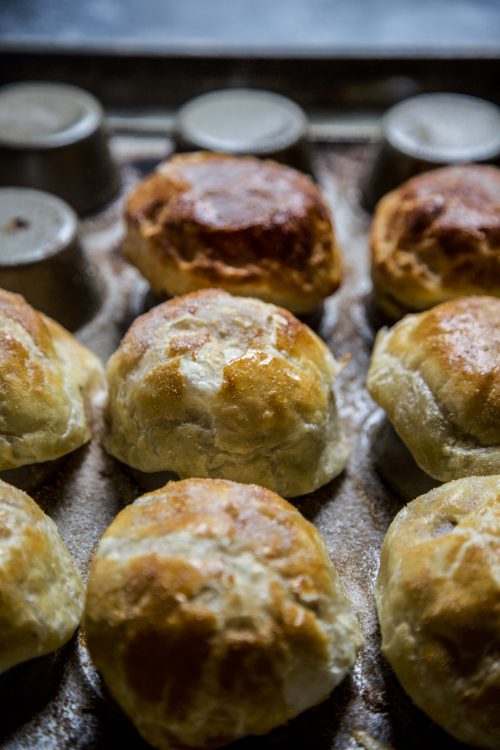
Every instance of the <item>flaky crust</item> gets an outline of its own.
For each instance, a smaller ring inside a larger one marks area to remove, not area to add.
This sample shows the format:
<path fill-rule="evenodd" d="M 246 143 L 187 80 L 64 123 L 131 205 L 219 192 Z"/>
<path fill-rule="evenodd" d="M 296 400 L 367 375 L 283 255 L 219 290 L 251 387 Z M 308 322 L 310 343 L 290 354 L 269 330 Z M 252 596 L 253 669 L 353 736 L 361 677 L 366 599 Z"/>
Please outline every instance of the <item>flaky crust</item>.
<path fill-rule="evenodd" d="M 28 495 L 0 480 L 0 672 L 4 672 L 17 664 L 57 649 L 69 640 L 79 624 L 83 608 L 84 589 L 78 571 L 53 522 Z"/>
<path fill-rule="evenodd" d="M 415 703 L 448 732 L 463 742 L 476 746 L 497 750 L 500 746 L 500 481 L 499 475 L 488 477 L 471 477 L 451 482 L 416 499 L 399 512 L 389 529 L 382 548 L 380 569 L 376 587 L 376 599 L 383 641 L 383 650 L 403 687 Z"/>
<path fill-rule="evenodd" d="M 465 476 L 500 473 L 500 299 L 483 296 L 457 299 L 437 306 L 431 310 L 417 315 L 408 315 L 392 328 L 380 331 L 377 337 L 368 374 L 367 387 L 374 400 L 384 408 L 395 429 L 412 453 L 419 466 L 434 478 L 445 481 Z"/>
<path fill-rule="evenodd" d="M 2 396 L 0 400 L 0 471 L 16 468 L 28 464 L 52 460 L 72 451 L 90 440 L 87 414 L 92 393 L 104 385 L 103 369 L 98 359 L 57 323 L 35 310 L 20 296 L 0 289 L 0 385 Z"/>
<path fill-rule="evenodd" d="M 492 166 L 474 165 L 462 165 L 433 170 L 413 178 L 383 198 L 377 206 L 371 230 L 372 276 L 377 305 L 390 317 L 397 319 L 406 313 L 426 309 L 449 299 L 461 296 L 483 294 L 500 296 L 500 169 Z"/>
<path fill-rule="evenodd" d="M 126 256 L 148 280 L 155 291 L 170 295 L 183 294 L 200 288 L 217 287 L 245 296 L 254 296 L 298 312 L 309 312 L 338 287 L 340 280 L 340 252 L 335 239 L 327 205 L 319 190 L 308 177 L 290 168 L 268 160 L 202 152 L 175 156 L 163 164 L 150 176 L 139 183 L 129 196 L 126 207 L 127 232 L 123 247 Z"/>
<path fill-rule="evenodd" d="M 109 393 L 107 450 L 122 461 L 145 472 L 173 471 L 182 477 L 211 476 L 261 484 L 289 497 L 312 491 L 343 471 L 347 458 L 347 452 L 337 414 L 332 386 L 339 367 L 321 340 L 289 312 L 255 299 L 233 296 L 220 290 L 202 290 L 164 303 L 135 321 L 107 366 Z"/>
<path fill-rule="evenodd" d="M 89 581 L 84 622 L 89 651 L 112 695 L 148 742 L 161 749 L 220 747 L 248 734 L 262 734 L 324 699 L 352 666 L 362 641 L 358 625 L 318 531 L 282 498 L 260 487 L 219 480 L 194 479 L 169 483 L 166 487 L 141 497 L 117 516 L 102 538 L 94 558 Z"/>

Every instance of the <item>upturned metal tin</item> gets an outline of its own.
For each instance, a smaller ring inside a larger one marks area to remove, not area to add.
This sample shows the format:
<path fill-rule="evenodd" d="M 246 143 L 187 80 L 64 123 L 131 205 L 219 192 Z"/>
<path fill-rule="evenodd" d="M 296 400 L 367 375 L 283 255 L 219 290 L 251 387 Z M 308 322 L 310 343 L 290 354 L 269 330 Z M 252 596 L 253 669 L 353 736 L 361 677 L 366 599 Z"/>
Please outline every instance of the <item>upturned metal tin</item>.
<path fill-rule="evenodd" d="M 229 89 L 204 94 L 189 101 L 178 112 L 175 124 L 176 151 L 208 150 L 239 155 L 254 155 L 259 157 L 270 158 L 308 173 L 312 173 L 307 117 L 301 107 L 286 97 L 267 91 L 255 89 Z"/>
<path fill-rule="evenodd" d="M 103 110 L 96 98 L 79 88 L 57 83 L 28 82 L 4 86 L 0 90 L 0 185 L 36 188 L 55 194 L 65 200 L 81 215 L 99 209 L 117 193 L 119 185 L 118 172 L 112 160 L 105 131 Z"/>
<path fill-rule="evenodd" d="M 480 162 L 498 162 L 500 157 L 500 109 L 492 103 L 478 98 L 459 94 L 433 93 L 413 97 L 400 102 L 388 111 L 382 120 L 383 141 L 362 189 L 364 205 L 371 210 L 382 196 L 415 174 L 449 164 Z"/>
<path fill-rule="evenodd" d="M 55 319 L 70 330 L 76 330 L 91 318 L 100 303 L 96 271 L 84 258 L 78 237 L 78 220 L 74 211 L 58 197 L 40 191 L 23 188 L 0 188 L 0 287 L 23 295 L 34 307 Z"/>

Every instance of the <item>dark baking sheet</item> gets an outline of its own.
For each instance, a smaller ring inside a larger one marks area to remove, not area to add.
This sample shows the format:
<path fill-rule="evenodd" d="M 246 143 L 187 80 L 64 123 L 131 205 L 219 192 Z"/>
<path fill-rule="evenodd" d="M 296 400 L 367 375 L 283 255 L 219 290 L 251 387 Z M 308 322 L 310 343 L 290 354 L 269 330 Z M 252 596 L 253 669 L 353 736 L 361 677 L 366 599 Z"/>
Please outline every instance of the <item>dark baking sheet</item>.
<path fill-rule="evenodd" d="M 326 301 L 323 314 L 316 328 L 338 358 L 350 353 L 351 359 L 338 380 L 341 413 L 353 448 L 346 472 L 319 491 L 294 501 L 298 508 L 320 529 L 358 614 L 367 643 L 353 671 L 327 701 L 265 737 L 244 739 L 233 747 L 259 750 L 298 747 L 322 750 L 384 750 L 416 750 L 426 746 L 450 750 L 462 747 L 442 732 L 408 701 L 381 657 L 372 592 L 380 548 L 387 527 L 402 502 L 383 485 L 372 460 L 371 436 L 380 414 L 363 386 L 374 334 L 365 310 L 369 289 L 367 238 L 369 218 L 359 206 L 359 185 L 373 157 L 376 145 L 359 142 L 315 143 L 315 170 L 330 202 L 344 255 L 345 270 L 342 288 Z M 107 697 L 89 661 L 80 635 L 60 652 L 22 665 L 0 677 L 0 747 L 4 750 L 38 749 L 85 750 L 147 747 Z M 53 518 L 85 576 L 91 553 L 101 533 L 119 510 L 142 492 L 130 474 L 101 449 L 98 438 L 67 458 L 56 476 L 32 495 Z M 123 261 L 119 248 L 122 197 L 102 213 L 81 222 L 85 251 L 98 269 L 103 289 L 102 305 L 95 318 L 78 334 L 81 340 L 106 360 L 135 316 L 152 304 L 147 285 L 135 270 Z M 124 190 L 169 152 L 169 139 L 139 134 L 114 136 L 113 149 L 122 166 Z"/>

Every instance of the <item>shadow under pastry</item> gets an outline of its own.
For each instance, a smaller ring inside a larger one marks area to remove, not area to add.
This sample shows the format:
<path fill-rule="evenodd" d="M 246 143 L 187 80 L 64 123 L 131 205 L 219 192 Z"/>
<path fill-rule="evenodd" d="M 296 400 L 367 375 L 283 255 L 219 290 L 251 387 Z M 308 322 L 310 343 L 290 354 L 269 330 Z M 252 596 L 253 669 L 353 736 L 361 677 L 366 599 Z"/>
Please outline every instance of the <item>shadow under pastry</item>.
<path fill-rule="evenodd" d="M 318 333 L 318 329 L 320 328 L 325 310 L 325 306 L 324 302 L 321 302 L 311 311 L 307 313 L 300 313 L 296 314 L 296 317 L 313 330 Z"/>
<path fill-rule="evenodd" d="M 310 522 L 315 523 L 315 518 L 324 508 L 329 501 L 337 496 L 345 479 L 345 469 L 335 477 L 325 484 L 310 493 L 290 498 L 288 501 Z"/>
<path fill-rule="evenodd" d="M 99 734 L 92 745 L 92 750 L 110 750 L 110 748 L 128 748 L 136 750 L 151 750 L 151 746 L 143 740 L 131 722 L 109 692 L 99 673 L 93 664 L 87 648 L 84 634 L 80 630 L 77 646 L 77 655 L 80 672 L 86 685 L 92 696 L 92 712 L 99 719 Z"/>
<path fill-rule="evenodd" d="M 239 739 L 227 747 L 233 750 L 289 750 L 293 748 L 314 748 L 314 750 L 329 750 L 333 747 L 347 747 L 349 737 L 344 729 L 345 719 L 348 714 L 353 708 L 355 693 L 354 681 L 351 675 L 347 675 L 334 689 L 326 699 L 319 704 L 310 708 L 287 722 L 275 728 L 265 735 L 258 736 L 252 735 Z"/>
<path fill-rule="evenodd" d="M 134 484 L 141 493 L 154 491 L 163 487 L 170 481 L 177 481 L 181 478 L 174 472 L 169 471 L 155 472 L 144 472 L 138 469 L 132 467 L 116 458 L 110 454 L 108 454 L 116 467 L 122 469 L 124 473 Z"/>
<path fill-rule="evenodd" d="M 394 302 L 394 309 L 391 304 L 390 309 L 393 309 L 393 316 L 389 315 L 378 301 L 373 289 L 364 299 L 364 307 L 366 316 L 366 320 L 374 335 L 377 333 L 380 328 L 392 326 L 401 318 L 408 314 L 413 314 L 420 311 L 413 309 L 405 308 L 399 303 Z M 386 303 L 389 298 L 387 295 L 385 298 Z"/>
<path fill-rule="evenodd" d="M 178 481 L 179 477 L 176 473 L 167 471 L 161 472 L 145 472 L 135 469 L 124 464 L 122 464 L 131 477 L 143 492 L 151 492 L 161 488 L 171 481 Z"/>
<path fill-rule="evenodd" d="M 73 648 L 73 639 L 57 651 L 19 664 L 0 675 L 0 702 L 2 709 L 0 716 L 0 737 L 5 738 L 17 728 L 25 723 L 33 716 L 44 708 L 56 695 L 63 675 L 68 657 Z"/>
<path fill-rule="evenodd" d="M 127 325 L 123 327 L 123 333 L 125 333 L 136 318 L 148 312 L 153 308 L 171 299 L 171 297 L 162 293 L 156 293 L 148 284 L 143 290 L 141 287 L 141 292 L 133 299 L 129 316 L 128 317 Z"/>
<path fill-rule="evenodd" d="M 372 346 L 379 330 L 383 328 L 390 328 L 403 317 L 408 314 L 413 314 L 420 311 L 412 309 L 407 309 L 402 307 L 394 308 L 394 313 L 391 317 L 378 302 L 374 291 L 372 290 L 358 300 L 352 310 L 352 317 L 361 336 L 368 345 Z"/>
<path fill-rule="evenodd" d="M 53 478 L 55 474 L 64 469 L 67 463 L 68 459 L 72 454 L 70 453 L 53 460 L 25 465 L 14 469 L 5 470 L 0 472 L 0 480 L 12 485 L 25 492 L 29 492 L 36 489 Z"/>
<path fill-rule="evenodd" d="M 405 693 L 392 669 L 382 656 L 381 672 L 384 680 L 386 693 L 390 698 L 387 703 L 386 711 L 390 721 L 390 734 L 389 741 L 391 749 L 420 750 L 425 747 L 443 750 L 466 750 L 471 747 L 460 742 L 445 732 L 411 701 L 410 697 Z"/>
<path fill-rule="evenodd" d="M 431 477 L 418 466 L 410 451 L 403 442 L 383 412 L 378 410 L 370 419 L 366 428 L 369 434 L 370 452 L 377 469 L 386 484 L 404 501 L 408 502 L 442 484 Z"/>

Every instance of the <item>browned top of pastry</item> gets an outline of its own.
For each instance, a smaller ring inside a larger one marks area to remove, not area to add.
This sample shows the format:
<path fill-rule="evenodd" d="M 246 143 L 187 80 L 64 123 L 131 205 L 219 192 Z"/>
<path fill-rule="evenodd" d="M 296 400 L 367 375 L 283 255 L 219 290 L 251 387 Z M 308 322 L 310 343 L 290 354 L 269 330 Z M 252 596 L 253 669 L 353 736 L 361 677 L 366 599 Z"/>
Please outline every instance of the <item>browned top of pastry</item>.
<path fill-rule="evenodd" d="M 107 367 L 109 388 L 107 449 L 121 460 L 143 471 L 174 471 L 181 476 L 217 476 L 262 484 L 289 497 L 309 492 L 337 474 L 345 466 L 346 452 L 336 414 L 331 386 L 340 368 L 326 346 L 310 329 L 286 310 L 253 298 L 231 295 L 221 290 L 209 289 L 174 298 L 136 319 Z"/>
<path fill-rule="evenodd" d="M 500 171 L 496 167 L 464 165 L 444 168 L 425 173 L 408 181 L 400 189 L 400 198 L 404 205 L 405 226 L 401 237 L 403 241 L 412 239 L 434 237 L 445 243 L 451 243 L 446 248 L 452 256 L 467 250 L 469 243 L 475 247 L 477 242 L 485 241 L 495 246 L 500 245 Z"/>
<path fill-rule="evenodd" d="M 43 354 L 47 357 L 54 355 L 54 349 L 52 340 L 46 324 L 42 316 L 35 309 L 31 307 L 21 295 L 16 294 L 0 289 L 0 316 L 5 319 L 9 319 L 16 322 L 23 328 Z M 0 348 L 0 360 L 4 361 L 7 357 L 12 367 L 14 363 L 8 350 L 8 343 L 7 339 L 14 341 L 13 337 L 5 333 L 3 337 L 3 344 Z M 20 365 L 24 358 L 22 354 L 18 352 L 18 362 Z"/>
<path fill-rule="evenodd" d="M 242 230 L 257 224 L 264 227 L 283 226 L 290 228 L 313 208 L 326 218 L 327 213 L 317 189 L 309 178 L 297 171 L 269 160 L 265 161 L 250 157 L 233 157 L 221 154 L 202 153 L 198 154 L 178 156 L 166 163 L 151 177 L 162 190 L 153 200 L 153 205 L 142 204 L 138 214 L 147 215 L 160 203 L 168 203 L 164 218 L 169 219 L 174 213 L 178 219 L 190 220 L 208 228 L 224 228 L 228 230 Z M 130 204 L 131 215 L 137 205 L 132 197 Z"/>
<path fill-rule="evenodd" d="M 112 694 L 145 737 L 157 748 L 218 747 L 246 734 L 261 734 L 316 702 L 326 694 L 352 664 L 361 641 L 359 630 L 317 529 L 292 506 L 271 491 L 254 485 L 207 479 L 192 479 L 173 483 L 144 496 L 120 512 L 102 538 L 94 558 L 87 594 L 85 625 L 90 651 Z"/>
<path fill-rule="evenodd" d="M 460 298 L 440 305 L 428 312 L 421 320 L 414 333 L 415 340 L 425 344 L 429 356 L 435 357 L 450 374 L 455 373 L 461 378 L 466 378 L 474 392 L 487 381 L 497 374 L 500 366 L 500 300 L 486 296 Z"/>
<path fill-rule="evenodd" d="M 500 295 L 500 170 L 493 166 L 463 165 L 433 170 L 413 178 L 383 198 L 377 208 L 372 230 L 373 274 L 377 295 L 388 295 L 407 310 L 425 308 L 455 296 L 480 293 Z"/>
<path fill-rule="evenodd" d="M 194 153 L 175 157 L 164 164 L 150 177 L 141 183 L 128 199 L 128 215 L 137 222 L 146 219 L 160 222 L 164 227 L 178 224 L 181 231 L 185 222 L 193 223 L 201 229 L 231 232 L 245 231 L 257 226 L 264 230 L 279 233 L 302 230 L 302 220 L 312 213 L 328 221 L 328 211 L 318 189 L 306 175 L 272 161 L 248 157 L 234 157 L 222 154 Z M 267 253 L 283 254 L 285 248 L 276 246 L 271 242 L 272 237 L 266 234 L 261 239 L 261 249 Z"/>
<path fill-rule="evenodd" d="M 19 663 L 42 655 L 59 648 L 70 638 L 79 623 L 83 607 L 84 590 L 77 568 L 57 531 L 56 525 L 41 509 L 33 499 L 17 488 L 0 481 L 0 590 L 1 612 L 0 645 L 0 673 Z"/>
<path fill-rule="evenodd" d="M 32 308 L 23 297 L 0 289 L 0 471 L 56 458 L 80 446 L 90 438 L 87 416 L 92 393 L 102 385 L 102 367 L 94 355 L 77 342 L 74 337 L 54 321 Z"/>
<path fill-rule="evenodd" d="M 499 712 L 500 668 L 498 657 L 500 646 L 500 475 L 480 477 L 470 477 L 447 483 L 416 499 L 399 512 L 388 530 L 381 552 L 381 564 L 376 587 L 376 598 L 383 639 L 383 649 L 406 691 L 428 715 L 461 741 L 482 748 L 500 747 L 500 716 Z"/>
<path fill-rule="evenodd" d="M 418 370 L 447 413 L 462 431 L 479 439 L 486 444 L 497 444 L 500 437 L 499 427 L 500 417 L 500 300 L 492 297 L 479 296 L 461 298 L 444 303 L 421 315 L 405 319 L 414 322 L 412 326 L 400 324 L 392 330 L 392 342 L 388 344 L 388 351 L 403 358 L 406 364 L 413 370 Z"/>
<path fill-rule="evenodd" d="M 286 309 L 266 306 L 261 303 L 235 296 L 230 296 L 219 289 L 205 289 L 175 298 L 155 307 L 135 320 L 120 344 L 122 374 L 127 373 L 134 367 L 155 341 L 159 329 L 167 323 L 177 321 L 184 316 L 194 316 L 198 323 L 199 331 L 194 333 L 190 330 L 180 331 L 169 341 L 168 350 L 162 354 L 173 358 L 199 350 L 220 332 L 230 347 L 237 345 L 251 349 L 265 348 L 275 333 L 274 348 L 293 361 L 300 362 L 300 366 L 315 376 L 326 371 L 325 379 L 330 382 L 332 375 L 329 365 L 329 353 L 322 341 L 304 324 Z M 279 325 L 275 328 L 274 314 L 278 316 Z"/>
<path fill-rule="evenodd" d="M 303 586 L 318 596 L 331 596 L 332 573 L 326 552 L 316 528 L 289 503 L 268 489 L 253 484 L 241 484 L 220 479 L 193 478 L 185 481 L 170 482 L 164 487 L 146 495 L 120 512 L 101 539 L 126 539 L 131 548 L 124 552 L 124 559 L 133 557 L 142 541 L 172 538 L 171 549 L 165 544 L 166 558 L 160 558 L 145 550 L 145 560 L 165 571 L 170 569 L 173 589 L 179 588 L 192 596 L 199 591 L 199 580 L 210 581 L 214 573 L 193 564 L 199 553 L 202 558 L 205 550 L 197 548 L 206 539 L 213 540 L 219 550 L 237 553 L 251 551 L 255 558 L 278 572 L 288 582 L 297 578 L 297 591 Z M 185 575 L 177 580 L 175 574 L 180 568 L 174 548 L 179 531 L 192 536 L 190 551 L 191 557 L 185 562 Z M 147 581 L 135 579 L 131 569 L 128 578 L 130 589 L 121 593 L 125 597 L 130 595 L 134 584 L 147 590 Z M 315 622 L 313 617 L 303 623 L 306 629 Z M 191 614 L 189 608 L 181 608 L 188 619 Z M 98 559 L 97 565 L 106 565 L 105 561 Z M 109 566 L 114 568 L 114 558 Z"/>
<path fill-rule="evenodd" d="M 124 247 L 127 257 L 138 266 L 155 289 L 177 294 L 205 286 L 222 286 L 230 291 L 252 294 L 296 310 L 304 301 L 308 309 L 333 291 L 339 283 L 339 265 L 328 208 L 319 190 L 308 176 L 273 161 L 202 152 L 175 156 L 137 186 L 128 199 L 126 209 L 129 231 Z M 280 277 L 280 272 L 287 276 L 284 282 Z"/>

